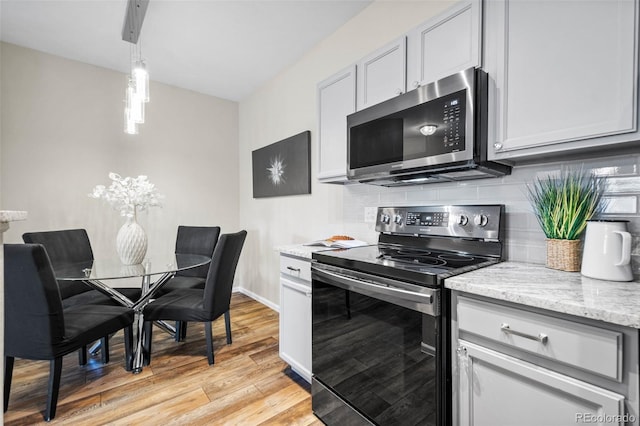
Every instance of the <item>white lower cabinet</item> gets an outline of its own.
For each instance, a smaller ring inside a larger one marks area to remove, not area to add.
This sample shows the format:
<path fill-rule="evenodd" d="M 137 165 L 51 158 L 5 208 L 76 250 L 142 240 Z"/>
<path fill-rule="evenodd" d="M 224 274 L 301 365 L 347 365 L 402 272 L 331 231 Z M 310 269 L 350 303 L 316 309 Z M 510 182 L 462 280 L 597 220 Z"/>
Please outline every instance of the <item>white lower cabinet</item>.
<path fill-rule="evenodd" d="M 292 369 L 307 381 L 311 383 L 311 365 L 312 361 L 311 354 L 311 282 L 305 278 L 310 277 L 310 261 L 281 256 L 280 295 L 280 311 L 279 354 L 282 359 L 290 365 Z"/>
<path fill-rule="evenodd" d="M 624 396 L 606 390 L 558 373 L 463 340 L 459 340 L 457 354 L 459 369 L 459 385 L 460 425 L 493 426 L 540 426 L 567 425 L 584 423 L 601 424 L 620 424 L 620 421 L 605 421 L 609 419 L 622 419 Z"/>
<path fill-rule="evenodd" d="M 552 426 L 584 424 L 638 426 L 640 422 L 638 359 L 639 336 L 638 330 L 606 323 L 462 293 L 452 292 L 452 382 L 454 426 Z"/>

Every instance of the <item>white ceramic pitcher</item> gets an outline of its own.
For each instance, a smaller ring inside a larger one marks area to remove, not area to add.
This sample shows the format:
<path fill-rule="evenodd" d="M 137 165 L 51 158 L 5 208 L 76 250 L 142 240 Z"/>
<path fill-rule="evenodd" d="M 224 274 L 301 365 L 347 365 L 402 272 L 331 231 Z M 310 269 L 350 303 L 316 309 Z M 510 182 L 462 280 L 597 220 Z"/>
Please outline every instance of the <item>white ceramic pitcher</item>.
<path fill-rule="evenodd" d="M 627 230 L 628 221 L 614 220 L 590 220 L 587 224 L 582 261 L 581 274 L 588 277 L 605 280 L 616 281 L 631 281 L 633 278 L 630 259 L 632 237 Z"/>

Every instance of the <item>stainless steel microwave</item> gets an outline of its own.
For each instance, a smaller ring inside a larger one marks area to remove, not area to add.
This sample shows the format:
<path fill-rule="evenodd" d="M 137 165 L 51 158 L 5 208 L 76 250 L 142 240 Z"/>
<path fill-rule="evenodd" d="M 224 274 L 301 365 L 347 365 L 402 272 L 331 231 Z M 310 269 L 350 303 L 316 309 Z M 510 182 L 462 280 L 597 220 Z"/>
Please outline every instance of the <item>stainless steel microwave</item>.
<path fill-rule="evenodd" d="M 387 186 L 391 186 L 497 177 L 510 173 L 510 166 L 487 160 L 487 74 L 480 69 L 470 68 L 350 115 L 347 119 L 348 130 L 347 179 Z"/>

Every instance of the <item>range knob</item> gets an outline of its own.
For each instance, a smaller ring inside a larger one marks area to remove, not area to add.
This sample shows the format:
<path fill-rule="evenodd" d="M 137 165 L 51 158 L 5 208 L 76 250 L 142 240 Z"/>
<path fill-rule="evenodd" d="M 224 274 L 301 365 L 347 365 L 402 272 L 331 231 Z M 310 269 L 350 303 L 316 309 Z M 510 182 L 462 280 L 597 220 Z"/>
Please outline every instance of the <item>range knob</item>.
<path fill-rule="evenodd" d="M 488 222 L 488 218 L 486 215 L 482 214 L 478 215 L 477 214 L 474 218 L 474 221 L 475 225 L 482 227 L 484 227 L 486 226 Z"/>
<path fill-rule="evenodd" d="M 398 214 L 394 215 L 394 223 L 397 224 L 401 224 L 402 222 L 402 216 Z"/>
<path fill-rule="evenodd" d="M 465 215 L 460 215 L 458 219 L 458 224 L 462 226 L 463 226 L 467 225 L 468 221 L 468 217 Z"/>
<path fill-rule="evenodd" d="M 387 214 L 385 214 L 383 213 L 380 218 L 380 221 L 384 224 L 389 224 L 390 222 L 390 216 Z"/>

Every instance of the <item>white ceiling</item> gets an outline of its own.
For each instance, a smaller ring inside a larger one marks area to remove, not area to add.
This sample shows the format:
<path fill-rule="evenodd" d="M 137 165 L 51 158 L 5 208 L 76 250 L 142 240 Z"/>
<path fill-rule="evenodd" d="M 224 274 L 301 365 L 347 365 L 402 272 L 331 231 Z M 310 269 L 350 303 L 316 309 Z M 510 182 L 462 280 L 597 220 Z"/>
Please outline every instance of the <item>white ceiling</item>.
<path fill-rule="evenodd" d="M 139 40 L 152 80 L 235 101 L 242 100 L 289 65 L 294 63 L 308 50 L 370 4 L 371 0 L 170 0 L 150 0 Z M 127 4 L 126 0 L 0 0 L 0 37 L 4 41 L 75 60 L 127 73 L 130 65 L 130 43 L 123 41 L 121 35 Z"/>

